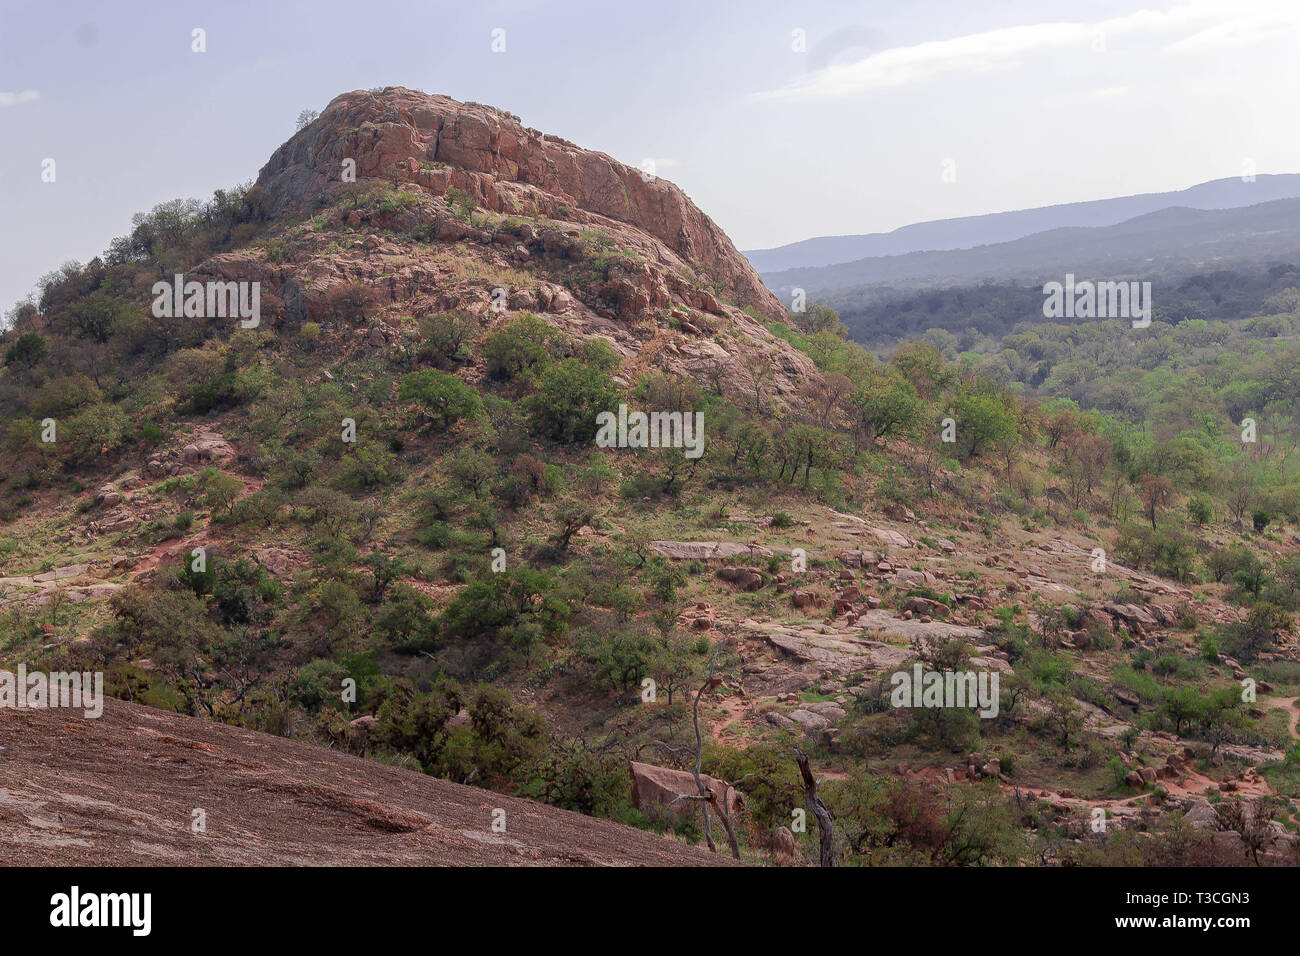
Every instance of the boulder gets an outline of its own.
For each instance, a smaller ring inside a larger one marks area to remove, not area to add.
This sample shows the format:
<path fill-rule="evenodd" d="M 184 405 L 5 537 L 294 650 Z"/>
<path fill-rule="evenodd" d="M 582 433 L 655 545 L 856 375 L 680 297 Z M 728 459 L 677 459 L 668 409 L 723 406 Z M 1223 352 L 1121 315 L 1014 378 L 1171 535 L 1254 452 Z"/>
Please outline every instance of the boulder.
<path fill-rule="evenodd" d="M 94 504 L 106 507 L 111 507 L 122 503 L 124 499 L 122 494 L 111 484 L 107 484 L 98 488 L 94 496 Z"/>
<path fill-rule="evenodd" d="M 806 590 L 796 590 L 791 595 L 791 603 L 796 607 L 802 609 L 810 609 L 816 606 L 819 602 L 817 597 L 813 592 Z"/>
<path fill-rule="evenodd" d="M 1135 628 L 1149 628 L 1156 627 L 1158 623 L 1155 617 L 1140 605 L 1107 603 L 1102 605 L 1102 609 L 1114 619 L 1121 621 L 1131 630 Z"/>
<path fill-rule="evenodd" d="M 278 548 L 266 548 L 255 552 L 255 558 L 268 572 L 277 577 L 284 576 L 292 572 L 291 553 Z"/>
<path fill-rule="evenodd" d="M 881 513 L 891 520 L 902 522 L 911 522 L 915 520 L 915 514 L 907 507 L 897 503 L 891 503 L 881 509 Z"/>
<path fill-rule="evenodd" d="M 57 568 L 51 571 L 41 573 L 32 576 L 32 580 L 39 583 L 46 583 L 78 577 L 85 574 L 89 568 L 89 564 L 81 563 Z"/>
<path fill-rule="evenodd" d="M 944 603 L 917 596 L 913 596 L 907 600 L 904 606 L 904 611 L 909 611 L 916 615 L 923 615 L 933 618 L 946 619 L 950 612 L 948 607 Z"/>
<path fill-rule="evenodd" d="M 893 574 L 893 582 L 897 587 L 909 588 L 934 585 L 938 583 L 934 575 L 927 571 L 920 571 L 908 569 L 900 569 Z"/>
<path fill-rule="evenodd" d="M 832 723 L 836 723 L 846 718 L 847 712 L 841 705 L 831 701 L 823 701 L 805 704 L 803 709 L 823 717 Z"/>
<path fill-rule="evenodd" d="M 790 719 L 803 726 L 805 733 L 812 736 L 830 727 L 830 722 L 826 717 L 804 708 L 793 710 L 789 715 Z"/>
<path fill-rule="evenodd" d="M 748 592 L 757 591 L 763 587 L 763 579 L 760 573 L 748 568 L 738 567 L 727 567 L 719 570 L 717 574 L 720 579 L 731 583 L 741 590 Z"/>
<path fill-rule="evenodd" d="M 634 807 L 642 811 L 669 807 L 680 795 L 699 796 L 699 789 L 692 774 L 688 771 L 680 771 L 649 764 L 631 761 L 629 765 L 632 782 L 631 796 Z M 710 788 L 729 813 L 734 813 L 744 807 L 744 797 L 742 793 L 723 781 L 702 774 L 701 779 L 706 788 Z M 677 801 L 676 808 L 686 811 L 694 810 L 697 801 Z"/>

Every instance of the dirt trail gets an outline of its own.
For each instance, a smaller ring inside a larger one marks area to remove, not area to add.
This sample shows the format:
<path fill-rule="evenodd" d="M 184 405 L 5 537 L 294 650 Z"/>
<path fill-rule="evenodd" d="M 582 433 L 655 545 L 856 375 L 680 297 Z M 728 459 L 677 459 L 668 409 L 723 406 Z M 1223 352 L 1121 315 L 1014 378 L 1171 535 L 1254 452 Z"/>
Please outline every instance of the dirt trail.
<path fill-rule="evenodd" d="M 1287 711 L 1289 716 L 1288 728 L 1290 736 L 1294 739 L 1300 740 L 1300 732 L 1298 732 L 1298 722 L 1300 722 L 1300 698 L 1293 699 L 1276 697 L 1267 697 L 1259 700 L 1259 704 L 1266 709 L 1281 709 Z"/>
<path fill-rule="evenodd" d="M 179 540 L 166 540 L 150 550 L 131 570 L 128 576 L 130 580 L 134 580 L 145 574 L 155 570 L 160 566 L 169 551 L 180 547 L 186 554 L 201 541 L 209 538 L 211 527 L 211 514 L 204 516 L 202 528 Z M 264 488 L 264 479 L 237 475 L 243 486 L 242 493 L 236 497 L 236 502 Z M 218 464 L 229 465 L 230 461 L 223 459 Z"/>
<path fill-rule="evenodd" d="M 134 566 L 128 577 L 133 580 L 158 568 L 169 551 L 180 548 L 188 553 L 198 541 L 207 538 L 207 529 L 206 524 L 204 529 L 179 540 L 171 540 L 165 541 L 156 546 Z"/>
<path fill-rule="evenodd" d="M 748 714 L 753 702 L 737 697 L 727 697 L 720 702 L 725 716 L 719 723 L 714 724 L 710 731 L 710 735 L 718 742 L 724 742 L 724 731 L 731 725 L 742 721 Z"/>

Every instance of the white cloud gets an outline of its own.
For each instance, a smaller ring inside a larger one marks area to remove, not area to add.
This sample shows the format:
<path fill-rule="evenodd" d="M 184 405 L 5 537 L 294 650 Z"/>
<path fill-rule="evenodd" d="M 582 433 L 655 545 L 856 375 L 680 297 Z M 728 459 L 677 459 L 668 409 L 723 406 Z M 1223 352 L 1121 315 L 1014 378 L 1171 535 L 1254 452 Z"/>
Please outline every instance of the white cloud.
<path fill-rule="evenodd" d="M 41 94 L 36 90 L 27 90 L 19 92 L 10 92 L 0 91 L 0 108 L 7 107 L 37 100 Z"/>
<path fill-rule="evenodd" d="M 1095 23 L 1073 22 L 1049 23 L 1008 27 L 960 37 L 885 50 L 848 64 L 835 64 L 802 76 L 780 88 L 755 95 L 759 100 L 824 98 L 916 83 L 947 73 L 978 73 L 1016 69 L 1028 55 L 1069 50 L 1088 56 L 1099 39 L 1106 50 L 1113 49 L 1117 39 L 1132 38 L 1139 44 L 1158 35 L 1188 34 L 1165 48 L 1169 52 L 1259 41 L 1300 24 L 1300 5 L 1293 0 L 1194 0 L 1163 10 L 1143 10 Z"/>
<path fill-rule="evenodd" d="M 1171 44 L 1165 48 L 1168 53 L 1198 53 L 1225 47 L 1238 47 L 1273 39 L 1292 31 L 1300 24 L 1300 9 L 1293 7 L 1282 10 L 1262 13 L 1253 16 L 1237 18 L 1229 22 L 1217 23 Z"/>

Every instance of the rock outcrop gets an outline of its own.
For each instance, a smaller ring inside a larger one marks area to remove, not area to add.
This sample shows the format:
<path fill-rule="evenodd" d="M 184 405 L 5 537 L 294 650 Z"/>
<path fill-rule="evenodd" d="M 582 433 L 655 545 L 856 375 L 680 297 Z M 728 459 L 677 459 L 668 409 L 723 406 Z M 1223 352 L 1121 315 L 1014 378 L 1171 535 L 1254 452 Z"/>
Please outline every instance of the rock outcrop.
<path fill-rule="evenodd" d="M 377 94 L 358 90 L 335 97 L 318 118 L 279 148 L 261 171 L 258 182 L 268 193 L 274 211 L 310 208 L 340 183 L 344 160 L 354 160 L 357 179 L 395 175 L 441 194 L 454 187 L 470 194 L 490 210 L 509 213 L 531 208 L 562 221 L 578 210 L 633 226 L 658 239 L 682 261 L 700 264 L 738 306 L 751 306 L 772 317 L 784 316 L 784 309 L 719 227 L 671 183 L 560 138 L 523 126 L 518 117 L 500 109 L 392 86 Z"/>
<path fill-rule="evenodd" d="M 159 865 L 508 865 L 734 865 L 728 858 L 623 825 L 369 761 L 302 742 L 108 699 L 102 717 L 90 720 L 68 710 L 0 708 L 0 864 L 27 866 L 67 865 L 71 860 L 86 866 Z M 192 833 L 195 807 L 204 809 L 205 832 Z M 505 831 L 493 830 L 494 811 L 504 811 Z"/>
<path fill-rule="evenodd" d="M 683 812 L 698 812 L 697 800 L 679 800 L 683 795 L 694 797 L 699 795 L 699 790 L 692 773 L 639 762 L 631 761 L 629 765 L 632 782 L 632 799 L 634 807 L 643 811 L 667 808 L 674 805 Z M 744 806 L 743 794 L 725 782 L 702 773 L 701 779 L 706 787 L 713 790 L 718 800 L 731 814 Z"/>

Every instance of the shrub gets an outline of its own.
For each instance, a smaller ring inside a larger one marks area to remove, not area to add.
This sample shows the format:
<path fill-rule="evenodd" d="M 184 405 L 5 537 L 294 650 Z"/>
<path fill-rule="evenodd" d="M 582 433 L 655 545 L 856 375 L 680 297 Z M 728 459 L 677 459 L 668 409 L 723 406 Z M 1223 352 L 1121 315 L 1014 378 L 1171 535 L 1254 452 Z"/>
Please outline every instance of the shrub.
<path fill-rule="evenodd" d="M 556 590 L 556 584 L 547 573 L 526 568 L 514 568 L 471 582 L 459 592 L 438 619 L 443 638 L 494 638 L 524 647 L 538 639 L 563 635 L 572 609 Z"/>
<path fill-rule="evenodd" d="M 31 368 L 44 360 L 48 352 L 44 339 L 38 334 L 31 332 L 24 332 L 5 353 L 4 364 L 7 367 L 19 365 Z"/>
<path fill-rule="evenodd" d="M 323 296 L 317 307 L 317 313 L 325 321 L 355 325 L 360 325 L 375 307 L 377 298 L 375 292 L 367 286 L 357 283 L 343 283 L 334 286 Z"/>
<path fill-rule="evenodd" d="M 1202 526 L 1210 521 L 1212 514 L 1211 508 L 1208 502 L 1198 497 L 1194 497 L 1188 501 L 1187 509 L 1189 517 L 1195 526 Z"/>
<path fill-rule="evenodd" d="M 549 363 L 551 358 L 549 348 L 556 337 L 555 331 L 543 320 L 529 313 L 525 313 L 492 333 L 484 340 L 482 352 L 485 359 L 487 376 L 498 381 L 521 379 L 529 384 Z"/>
<path fill-rule="evenodd" d="M 566 444 L 590 441 L 597 433 L 597 413 L 611 410 L 619 395 L 609 374 L 606 356 L 586 359 L 566 359 L 546 369 L 541 375 L 538 392 L 524 400 L 523 405 L 529 416 L 529 428 L 536 435 Z M 612 356 L 607 346 L 599 345 Z"/>
<path fill-rule="evenodd" d="M 194 388 L 188 397 L 177 408 L 184 415 L 203 415 L 215 411 L 224 411 L 246 403 L 256 396 L 257 391 L 256 387 L 242 380 L 239 374 L 232 372 L 225 372 L 205 381 Z"/>
<path fill-rule="evenodd" d="M 468 358 L 468 343 L 478 327 L 477 322 L 473 317 L 459 313 L 449 313 L 436 316 L 422 324 L 422 338 L 417 357 L 443 368 L 449 367 Z"/>
<path fill-rule="evenodd" d="M 441 427 L 445 429 L 461 419 L 477 417 L 482 414 L 483 406 L 477 394 L 456 376 L 431 369 L 424 369 L 409 374 L 403 379 L 399 394 L 403 401 L 415 401 L 435 416 Z"/>

